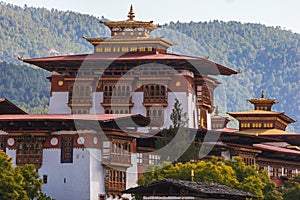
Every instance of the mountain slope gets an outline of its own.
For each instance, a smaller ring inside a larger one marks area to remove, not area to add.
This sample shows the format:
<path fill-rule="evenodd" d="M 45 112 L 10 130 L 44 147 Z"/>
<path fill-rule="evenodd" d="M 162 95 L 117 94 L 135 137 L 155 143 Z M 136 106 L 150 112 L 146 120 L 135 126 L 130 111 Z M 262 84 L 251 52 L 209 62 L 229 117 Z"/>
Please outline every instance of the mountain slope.
<path fill-rule="evenodd" d="M 170 23 L 165 25 L 160 29 L 153 32 L 152 36 L 165 36 L 168 40 L 179 43 L 171 48 L 170 52 L 181 54 L 205 57 L 234 69 L 242 69 L 244 73 L 228 77 L 219 77 L 223 84 L 216 91 L 216 103 L 223 115 L 227 111 L 236 111 L 249 109 L 250 105 L 246 99 L 259 97 L 262 89 L 264 89 L 268 98 L 275 98 L 280 102 L 273 107 L 279 111 L 284 111 L 294 119 L 300 120 L 300 35 L 292 32 L 283 30 L 279 27 L 269 27 L 259 24 L 244 24 L 237 22 L 210 21 L 212 22 Z M 58 55 L 92 52 L 92 46 L 82 38 L 83 33 L 89 37 L 104 37 L 109 35 L 109 30 L 99 23 L 99 19 L 95 17 L 72 12 L 64 12 L 56 10 L 49 10 L 42 8 L 20 7 L 0 2 L 0 49 L 0 61 L 10 62 L 20 64 L 16 58 L 17 54 L 25 58 Z M 49 97 L 49 84 L 45 77 L 45 72 L 39 69 L 2 63 L 3 67 L 0 82 L 0 96 L 6 97 L 29 110 L 40 106 L 44 109 Z M 12 82 L 22 75 L 20 79 L 28 83 L 28 85 L 16 85 Z M 30 84 L 36 82 L 44 86 L 42 90 L 33 86 L 29 88 Z M 18 97 L 17 93 L 27 95 L 22 91 L 26 91 L 30 97 L 26 98 Z M 32 96 L 38 96 L 42 101 L 39 106 L 39 100 L 32 102 Z M 300 132 L 300 123 L 294 123 L 295 131 Z M 13 70 L 8 73 L 6 69 Z"/>

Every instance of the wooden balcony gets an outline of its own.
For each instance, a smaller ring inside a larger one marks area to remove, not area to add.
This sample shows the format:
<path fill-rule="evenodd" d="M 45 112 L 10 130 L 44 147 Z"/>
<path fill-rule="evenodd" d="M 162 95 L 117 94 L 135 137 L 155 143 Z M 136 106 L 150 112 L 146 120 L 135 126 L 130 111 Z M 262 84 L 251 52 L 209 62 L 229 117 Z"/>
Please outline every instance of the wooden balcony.
<path fill-rule="evenodd" d="M 68 105 L 71 106 L 89 107 L 92 106 L 92 97 L 88 96 L 71 96 L 73 97 L 69 97 L 69 101 Z"/>
<path fill-rule="evenodd" d="M 147 97 L 149 98 L 144 98 L 143 104 L 145 105 L 143 106 L 152 106 L 154 104 L 158 104 L 165 107 L 168 106 L 168 102 L 166 97 Z"/>
<path fill-rule="evenodd" d="M 117 192 L 117 193 L 122 191 L 125 190 L 126 190 L 126 183 L 109 182 L 108 182 L 106 184 L 106 192 Z"/>
<path fill-rule="evenodd" d="M 130 98 L 126 96 L 122 97 L 119 97 L 115 96 L 113 97 L 104 97 L 103 101 L 104 102 L 100 104 L 103 106 L 120 105 L 128 106 L 132 107 L 134 104 L 133 105 L 132 100 L 131 96 Z"/>
<path fill-rule="evenodd" d="M 199 106 L 203 106 L 212 107 L 212 102 L 210 98 L 208 97 L 203 97 L 205 96 L 201 97 L 197 97 L 197 105 Z"/>
<path fill-rule="evenodd" d="M 102 161 L 103 164 L 109 166 L 115 166 L 126 167 L 130 167 L 132 166 L 131 161 L 131 154 L 129 153 L 122 154 L 118 153 L 112 153 L 108 154 L 103 154 Z"/>

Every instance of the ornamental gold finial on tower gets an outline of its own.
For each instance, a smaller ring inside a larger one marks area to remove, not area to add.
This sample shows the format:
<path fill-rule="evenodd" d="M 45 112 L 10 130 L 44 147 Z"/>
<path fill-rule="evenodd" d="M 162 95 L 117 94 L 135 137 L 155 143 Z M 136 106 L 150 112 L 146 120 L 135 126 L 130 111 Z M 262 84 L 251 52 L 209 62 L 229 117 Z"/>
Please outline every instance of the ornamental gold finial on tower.
<path fill-rule="evenodd" d="M 215 111 L 215 115 L 218 116 L 219 114 L 219 110 L 218 106 L 216 106 Z"/>
<path fill-rule="evenodd" d="M 130 21 L 134 21 L 132 20 L 135 18 L 135 14 L 133 10 L 133 6 L 131 4 L 130 9 L 130 10 L 128 14 L 128 17 Z"/>
<path fill-rule="evenodd" d="M 265 91 L 263 90 L 262 89 L 261 96 L 260 98 L 251 99 L 247 100 L 254 105 L 256 111 L 257 110 L 262 110 L 271 111 L 272 106 L 278 102 L 274 99 L 265 98 Z"/>
<path fill-rule="evenodd" d="M 261 95 L 261 98 L 264 98 L 265 97 L 265 93 L 263 89 Z"/>

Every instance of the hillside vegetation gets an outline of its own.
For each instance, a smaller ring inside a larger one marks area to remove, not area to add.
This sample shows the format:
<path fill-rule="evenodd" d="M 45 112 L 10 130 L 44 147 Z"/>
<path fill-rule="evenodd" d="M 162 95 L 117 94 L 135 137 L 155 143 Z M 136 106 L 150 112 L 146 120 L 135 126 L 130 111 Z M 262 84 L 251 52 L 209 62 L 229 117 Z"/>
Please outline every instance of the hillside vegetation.
<path fill-rule="evenodd" d="M 238 111 L 252 108 L 246 99 L 259 97 L 263 88 L 268 98 L 275 98 L 280 102 L 273 107 L 278 111 L 283 111 L 296 120 L 300 120 L 300 35 L 289 31 L 283 30 L 279 27 L 270 27 L 260 24 L 233 22 L 211 21 L 209 22 L 192 22 L 188 23 L 170 22 L 152 33 L 153 36 L 163 36 L 167 39 L 178 44 L 173 46 L 168 52 L 205 57 L 209 55 L 209 59 L 217 62 L 235 70 L 242 69 L 243 73 L 227 77 L 218 77 L 223 84 L 216 91 L 216 103 L 219 107 L 222 115 L 229 111 Z M 0 96 L 5 97 L 32 112 L 39 111 L 45 111 L 49 100 L 49 81 L 45 78 L 48 74 L 44 71 L 24 65 L 20 67 L 21 62 L 16 59 L 17 55 L 27 58 L 92 52 L 92 46 L 82 38 L 82 34 L 91 37 L 109 37 L 109 30 L 99 23 L 100 18 L 73 12 L 64 12 L 53 9 L 50 11 L 44 8 L 20 7 L 9 4 L 0 3 L 0 61 L 5 62 L 1 64 Z M 288 129 L 300 132 L 300 123 L 295 123 Z M 124 20 L 127 14 L 124 13 Z M 18 84 L 15 82 L 23 82 Z"/>

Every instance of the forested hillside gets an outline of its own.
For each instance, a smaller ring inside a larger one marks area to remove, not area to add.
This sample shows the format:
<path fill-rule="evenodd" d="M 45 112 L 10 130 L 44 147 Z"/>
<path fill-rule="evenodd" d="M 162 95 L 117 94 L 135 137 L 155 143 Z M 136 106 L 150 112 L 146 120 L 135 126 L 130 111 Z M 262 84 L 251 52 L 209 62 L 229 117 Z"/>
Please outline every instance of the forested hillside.
<path fill-rule="evenodd" d="M 50 83 L 46 77 L 50 75 L 47 71 L 41 70 L 37 68 L 33 68 L 25 65 L 21 65 L 9 64 L 3 61 L 0 65 L 0 97 L 8 99 L 19 106 L 24 110 L 30 113 L 46 113 L 48 109 L 49 99 Z"/>
<path fill-rule="evenodd" d="M 243 73 L 229 77 L 220 77 L 222 84 L 217 90 L 216 101 L 223 115 L 227 111 L 237 111 L 252 108 L 246 99 L 259 97 L 262 89 L 265 89 L 266 97 L 275 98 L 280 102 L 273 107 L 279 111 L 283 111 L 296 120 L 300 120 L 300 35 L 289 31 L 283 30 L 279 27 L 269 27 L 259 24 L 244 24 L 237 22 L 210 21 L 212 22 L 170 23 L 165 25 L 160 29 L 153 32 L 152 36 L 165 36 L 168 40 L 179 43 L 171 48 L 169 52 L 204 57 L 209 56 L 209 59 L 237 70 L 242 69 Z M 91 52 L 92 46 L 81 38 L 83 34 L 89 37 L 104 37 L 109 35 L 109 30 L 99 23 L 99 19 L 95 17 L 72 12 L 65 12 L 54 10 L 49 11 L 43 8 L 19 7 L 4 3 L 0 3 L 0 60 L 16 64 L 22 64 L 15 58 L 19 55 L 25 58 Z M 0 96 L 7 98 L 31 111 L 44 110 L 44 106 L 48 104 L 49 92 L 49 84 L 44 71 L 26 66 L 20 66 L 1 63 Z M 300 123 L 294 123 L 295 131 L 300 132 Z M 18 85 L 15 80 L 26 83 Z M 124 13 L 124 20 L 127 14 Z"/>

